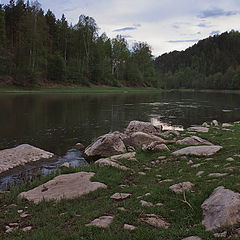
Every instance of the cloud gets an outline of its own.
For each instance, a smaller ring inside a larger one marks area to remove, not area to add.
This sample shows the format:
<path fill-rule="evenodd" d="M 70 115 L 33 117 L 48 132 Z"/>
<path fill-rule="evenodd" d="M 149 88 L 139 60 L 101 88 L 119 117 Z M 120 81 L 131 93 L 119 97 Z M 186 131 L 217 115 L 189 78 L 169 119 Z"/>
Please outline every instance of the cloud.
<path fill-rule="evenodd" d="M 208 28 L 212 26 L 206 23 L 201 23 L 196 26 L 203 28 Z"/>
<path fill-rule="evenodd" d="M 192 43 L 197 42 L 200 40 L 198 39 L 195 39 L 191 40 L 172 40 L 166 41 L 169 43 Z"/>
<path fill-rule="evenodd" d="M 136 27 L 126 27 L 122 28 L 113 30 L 113 32 L 117 32 L 128 31 L 135 30 L 138 28 Z"/>
<path fill-rule="evenodd" d="M 209 34 L 212 35 L 219 35 L 220 33 L 220 31 L 218 30 L 214 31 L 213 31 Z"/>
<path fill-rule="evenodd" d="M 239 11 L 226 11 L 222 9 L 218 8 L 214 8 L 216 9 L 212 9 L 201 11 L 199 15 L 197 16 L 200 18 L 207 18 L 214 17 L 227 16 L 231 16 L 239 14 Z"/>
<path fill-rule="evenodd" d="M 132 38 L 134 38 L 130 35 L 122 35 L 120 36 L 126 39 L 129 38 L 127 39 Z"/>
<path fill-rule="evenodd" d="M 180 27 L 180 26 L 175 24 L 171 26 L 174 28 L 177 29 L 181 28 Z"/>

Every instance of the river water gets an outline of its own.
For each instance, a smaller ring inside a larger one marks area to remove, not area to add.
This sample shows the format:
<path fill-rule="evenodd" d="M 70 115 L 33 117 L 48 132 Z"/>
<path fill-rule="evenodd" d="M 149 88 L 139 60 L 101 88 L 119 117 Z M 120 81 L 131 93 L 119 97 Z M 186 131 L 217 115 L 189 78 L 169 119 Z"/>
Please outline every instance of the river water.
<path fill-rule="evenodd" d="M 120 93 L 114 93 L 74 94 L 70 93 L 66 94 L 0 94 L 0 150 L 16 146 L 23 143 L 27 143 L 52 152 L 61 157 L 55 161 L 62 163 L 62 157 L 74 162 L 76 158 L 84 162 L 79 151 L 74 148 L 75 144 L 80 142 L 86 145 L 99 136 L 111 131 L 122 130 L 126 127 L 131 120 L 154 121 L 161 121 L 173 125 L 181 125 L 185 128 L 191 125 L 201 124 L 205 121 L 210 121 L 216 119 L 221 122 L 231 122 L 240 120 L 240 94 L 218 93 L 186 92 L 147 92 L 131 93 L 124 92 Z"/>

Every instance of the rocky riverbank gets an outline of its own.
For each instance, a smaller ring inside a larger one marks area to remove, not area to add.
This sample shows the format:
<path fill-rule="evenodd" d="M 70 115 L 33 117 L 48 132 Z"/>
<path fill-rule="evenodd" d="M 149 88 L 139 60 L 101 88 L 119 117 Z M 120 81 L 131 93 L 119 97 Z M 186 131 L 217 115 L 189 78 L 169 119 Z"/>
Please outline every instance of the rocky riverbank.
<path fill-rule="evenodd" d="M 90 158 L 99 159 L 87 167 L 63 168 L 61 176 L 44 178 L 39 182 L 29 183 L 11 191 L 0 195 L 1 201 L 0 222 L 2 226 L 0 230 L 4 239 L 180 239 L 240 239 L 240 219 L 239 215 L 240 203 L 239 185 L 240 179 L 239 163 L 240 157 L 240 122 L 219 124 L 216 120 L 199 126 L 192 127 L 182 132 L 172 131 L 162 131 L 161 127 L 157 127 L 147 123 L 132 121 L 123 133 L 110 133 L 100 137 L 85 149 L 85 155 Z"/>

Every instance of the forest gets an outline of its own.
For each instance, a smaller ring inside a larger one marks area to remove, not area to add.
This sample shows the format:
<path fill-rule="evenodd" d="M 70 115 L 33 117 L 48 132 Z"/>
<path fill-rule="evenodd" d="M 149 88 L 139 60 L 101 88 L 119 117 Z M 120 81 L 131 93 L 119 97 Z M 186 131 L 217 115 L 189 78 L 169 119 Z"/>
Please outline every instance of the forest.
<path fill-rule="evenodd" d="M 184 51 L 174 51 L 170 53 L 162 55 L 155 60 L 155 67 L 159 77 L 160 87 L 166 89 L 230 89 L 228 90 L 240 89 L 240 32 L 231 30 L 230 32 L 225 32 L 220 35 L 215 35 L 203 40 L 201 40 L 196 44 Z"/>
<path fill-rule="evenodd" d="M 60 19 L 56 19 L 54 14 L 50 9 L 45 13 L 38 1 L 31 2 L 20 0 L 11 0 L 8 4 L 0 6 L 0 79 L 10 79 L 13 85 L 21 87 L 27 87 L 40 86 L 48 83 L 63 84 L 61 85 L 75 84 L 81 86 L 114 86 L 119 87 L 123 86 L 136 87 L 157 87 L 157 81 L 155 67 L 150 46 L 144 42 L 137 42 L 130 48 L 126 40 L 120 35 L 113 39 L 108 38 L 106 34 L 99 34 L 99 29 L 95 20 L 91 17 L 83 15 L 79 15 L 79 21 L 74 25 L 68 23 L 64 15 Z"/>

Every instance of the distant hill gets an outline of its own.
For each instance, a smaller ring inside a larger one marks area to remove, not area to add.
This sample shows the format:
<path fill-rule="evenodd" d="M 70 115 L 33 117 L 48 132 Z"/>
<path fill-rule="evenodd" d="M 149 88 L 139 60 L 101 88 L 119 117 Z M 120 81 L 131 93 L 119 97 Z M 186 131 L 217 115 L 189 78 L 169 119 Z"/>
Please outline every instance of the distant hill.
<path fill-rule="evenodd" d="M 216 35 L 200 41 L 196 44 L 183 51 L 175 51 L 162 55 L 155 60 L 155 67 L 159 75 L 160 87 L 171 89 L 182 88 L 205 89 L 240 89 L 240 32 L 231 30 L 233 31 L 223 33 L 220 35 Z"/>

